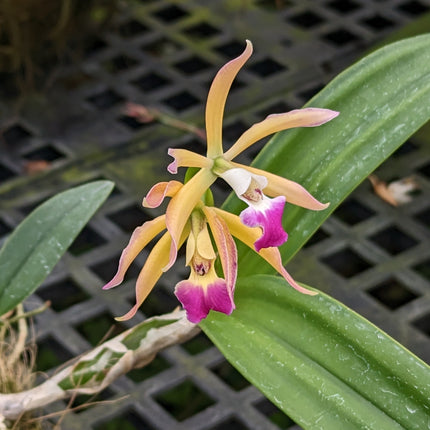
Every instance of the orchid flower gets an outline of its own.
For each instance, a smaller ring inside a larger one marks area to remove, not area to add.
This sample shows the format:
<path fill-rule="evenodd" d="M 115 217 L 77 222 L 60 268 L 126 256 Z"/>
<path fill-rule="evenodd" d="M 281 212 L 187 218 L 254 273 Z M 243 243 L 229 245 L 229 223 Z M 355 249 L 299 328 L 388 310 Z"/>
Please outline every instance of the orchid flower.
<path fill-rule="evenodd" d="M 170 197 L 165 214 L 145 223 L 134 231 L 128 244 L 121 255 L 117 272 L 111 281 L 102 288 L 109 289 L 121 283 L 128 268 L 143 248 L 163 230 L 167 230 L 151 250 L 136 282 L 136 304 L 128 313 L 117 319 L 124 320 L 133 317 L 158 280 L 175 262 L 179 248 L 186 242 L 186 263 L 190 268 L 190 279 L 180 281 L 175 288 L 175 294 L 184 307 L 191 322 L 199 323 L 212 309 L 229 315 L 234 309 L 234 289 L 238 270 L 237 251 L 233 236 L 244 243 L 260 255 L 294 288 L 302 293 L 312 295 L 317 294 L 297 284 L 283 266 L 278 247 L 286 241 L 288 236 L 282 226 L 282 216 L 285 204 L 289 202 L 311 210 L 321 210 L 329 206 L 318 201 L 299 184 L 267 172 L 233 162 L 234 158 L 257 141 L 280 130 L 296 127 L 311 127 L 320 125 L 336 117 L 339 113 L 326 109 L 308 108 L 269 116 L 243 133 L 232 147 L 224 153 L 222 146 L 222 122 L 226 99 L 234 78 L 252 53 L 252 43 L 247 41 L 245 50 L 240 56 L 226 64 L 217 74 L 210 88 L 206 108 L 207 155 L 203 156 L 184 149 L 169 149 L 168 153 L 175 159 L 167 168 L 170 173 L 177 173 L 178 167 L 199 168 L 198 172 L 183 184 L 177 181 L 163 182 L 154 185 L 143 200 L 143 206 L 150 208 L 158 207 L 166 197 Z M 210 191 L 210 187 L 218 177 L 226 181 L 240 198 L 249 206 L 238 216 L 214 207 Z M 215 268 L 217 253 L 221 262 L 223 277 L 217 275 Z"/>

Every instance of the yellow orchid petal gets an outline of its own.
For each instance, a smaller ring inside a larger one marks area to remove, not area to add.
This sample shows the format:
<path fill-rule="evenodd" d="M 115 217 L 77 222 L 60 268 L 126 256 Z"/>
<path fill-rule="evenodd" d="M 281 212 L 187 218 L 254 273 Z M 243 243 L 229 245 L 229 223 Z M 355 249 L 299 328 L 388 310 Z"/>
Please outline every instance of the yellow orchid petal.
<path fill-rule="evenodd" d="M 215 259 L 216 255 L 214 250 L 206 223 L 202 230 L 198 234 L 196 240 L 196 249 L 199 255 L 205 259 L 210 260 Z"/>
<path fill-rule="evenodd" d="M 129 312 L 122 316 L 115 318 L 118 321 L 124 321 L 132 318 L 154 287 L 156 283 L 161 276 L 163 272 L 162 268 L 167 264 L 169 257 L 169 250 L 171 246 L 171 239 L 170 235 L 167 231 L 155 245 L 151 251 L 140 273 L 136 282 L 136 303 Z M 183 233 L 180 239 L 180 246 L 184 242 L 186 237 L 189 233 L 189 228 L 186 228 Z"/>
<path fill-rule="evenodd" d="M 213 158 L 222 154 L 222 123 L 225 104 L 232 83 L 237 74 L 251 55 L 253 50 L 251 42 L 247 40 L 244 52 L 238 57 L 229 62 L 221 68 L 215 77 L 210 88 L 207 100 L 205 118 L 207 141 L 207 154 L 209 158 Z"/>
<path fill-rule="evenodd" d="M 237 168 L 241 168 L 246 170 L 253 174 L 261 176 L 265 176 L 268 181 L 267 185 L 264 189 L 264 194 L 272 197 L 283 195 L 289 203 L 308 209 L 317 211 L 326 209 L 330 203 L 321 203 L 308 192 L 304 187 L 297 183 L 266 171 L 252 167 L 232 162 L 232 165 Z"/>
<path fill-rule="evenodd" d="M 234 241 L 229 231 L 227 224 L 222 217 L 218 216 L 214 208 L 204 206 L 203 211 L 207 219 L 213 235 L 220 258 L 228 290 L 230 295 L 233 295 L 237 274 L 237 249 Z"/>
<path fill-rule="evenodd" d="M 252 228 L 244 226 L 238 216 L 214 207 L 213 209 L 218 215 L 224 219 L 232 235 L 247 245 L 247 246 L 255 251 L 254 247 L 254 243 L 261 235 L 261 230 L 258 228 Z M 278 273 L 282 275 L 287 282 L 295 289 L 304 294 L 311 295 L 315 295 L 319 293 L 307 289 L 299 285 L 286 270 L 283 265 L 279 250 L 275 247 L 261 249 L 258 254 L 272 266 Z"/>
<path fill-rule="evenodd" d="M 175 195 L 168 204 L 166 212 L 166 225 L 172 239 L 169 261 L 163 271 L 167 271 L 174 263 L 176 259 L 179 239 L 186 223 L 194 208 L 205 192 L 212 184 L 216 180 L 217 176 L 208 169 L 202 169 L 183 186 Z"/>
<path fill-rule="evenodd" d="M 158 234 L 166 228 L 165 215 L 162 215 L 152 220 L 145 222 L 142 226 L 138 227 L 134 230 L 126 248 L 122 251 L 117 272 L 109 283 L 108 282 L 102 289 L 109 289 L 118 285 L 123 281 L 126 272 L 136 257 L 149 242 Z"/>
<path fill-rule="evenodd" d="M 122 316 L 115 318 L 118 321 L 124 321 L 133 317 L 151 291 L 162 274 L 162 267 L 167 263 L 169 256 L 169 251 L 171 243 L 171 239 L 169 233 L 166 232 L 152 249 L 138 277 L 136 284 L 136 303 L 129 312 Z"/>
<path fill-rule="evenodd" d="M 191 151 L 179 148 L 168 148 L 168 154 L 174 158 L 174 162 L 170 163 L 167 169 L 169 173 L 176 174 L 179 167 L 186 167 L 211 168 L 213 164 L 212 160 L 204 156 Z"/>
<path fill-rule="evenodd" d="M 191 260 L 195 253 L 196 243 L 195 237 L 194 236 L 192 232 L 191 232 L 188 238 L 186 245 L 186 258 L 185 263 L 187 266 L 189 265 Z"/>
<path fill-rule="evenodd" d="M 290 112 L 269 115 L 266 119 L 252 126 L 242 134 L 232 147 L 223 155 L 226 160 L 231 160 L 250 146 L 261 139 L 279 131 L 299 127 L 314 127 L 325 123 L 338 116 L 339 112 L 333 111 L 328 109 L 312 108 L 305 108 L 290 111 Z"/>
<path fill-rule="evenodd" d="M 155 208 L 159 206 L 163 201 L 165 197 L 173 197 L 179 190 L 183 185 L 181 182 L 175 181 L 170 181 L 168 182 L 161 182 L 154 185 L 143 199 L 142 206 L 149 208 Z"/>

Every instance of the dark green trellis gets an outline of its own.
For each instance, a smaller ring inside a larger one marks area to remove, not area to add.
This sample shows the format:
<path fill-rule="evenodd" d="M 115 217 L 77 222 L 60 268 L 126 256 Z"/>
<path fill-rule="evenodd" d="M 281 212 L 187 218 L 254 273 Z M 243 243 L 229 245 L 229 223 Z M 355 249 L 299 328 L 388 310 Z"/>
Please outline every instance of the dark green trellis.
<path fill-rule="evenodd" d="M 202 125 L 204 104 L 209 84 L 219 66 L 242 51 L 245 37 L 254 41 L 255 54 L 240 74 L 227 104 L 224 134 L 228 145 L 245 129 L 268 114 L 301 106 L 310 96 L 367 49 L 430 9 L 429 0 L 365 0 L 214 2 L 190 1 L 134 1 L 121 12 L 115 29 L 94 39 L 83 62 L 62 71 L 55 85 L 42 96 L 29 96 L 15 113 L 16 100 L 0 100 L 2 139 L 0 143 L 0 242 L 37 203 L 59 190 L 90 179 L 105 178 L 116 181 L 116 190 L 72 246 L 70 250 L 39 291 L 26 302 L 32 308 L 49 299 L 53 307 L 36 319 L 40 370 L 49 370 L 96 344 L 113 323 L 112 317 L 127 312 L 133 299 L 138 265 L 134 265 L 123 287 L 104 293 L 100 288 L 114 272 L 121 249 L 134 228 L 157 213 L 139 208 L 141 197 L 155 181 L 168 178 L 166 148 L 176 145 L 204 151 L 200 138 L 156 123 L 142 124 L 124 115 L 124 104 L 127 100 L 152 106 L 180 119 Z M 393 209 L 371 192 L 369 183 L 363 183 L 321 228 L 289 267 L 295 277 L 327 291 L 380 326 L 425 360 L 430 361 L 430 264 L 429 238 L 430 148 L 427 128 L 411 139 L 376 173 L 386 181 L 413 174 L 422 187 L 410 204 Z M 121 378 L 99 396 L 97 400 L 129 397 L 110 404 L 98 404 L 68 414 L 62 428 L 129 429 L 292 429 L 297 427 L 250 385 L 226 362 L 203 334 L 183 345 L 166 350 L 149 366 Z M 172 310 L 177 304 L 171 289 L 186 271 L 181 260 L 177 263 L 178 271 L 166 273 L 135 320 Z M 52 168 L 36 176 L 21 175 L 28 161 L 49 160 Z M 214 194 L 220 203 L 227 191 L 218 185 Z M 116 324 L 112 335 L 128 326 Z M 90 399 L 79 397 L 73 404 L 78 405 Z M 63 409 L 62 402 L 48 411 Z M 145 253 L 137 261 L 144 262 Z"/>

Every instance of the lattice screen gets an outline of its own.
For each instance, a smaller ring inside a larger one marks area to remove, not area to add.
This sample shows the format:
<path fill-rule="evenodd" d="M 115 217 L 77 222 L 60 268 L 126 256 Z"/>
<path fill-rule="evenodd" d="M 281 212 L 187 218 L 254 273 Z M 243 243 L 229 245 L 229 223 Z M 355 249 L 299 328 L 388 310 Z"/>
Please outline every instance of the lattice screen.
<path fill-rule="evenodd" d="M 175 117 L 202 126 L 205 99 L 211 79 L 221 65 L 241 52 L 246 37 L 254 42 L 255 53 L 234 84 L 227 106 L 224 133 L 227 146 L 253 123 L 272 113 L 299 107 L 336 74 L 380 40 L 430 10 L 430 0 L 287 0 L 230 2 L 222 0 L 210 1 L 132 1 L 122 9 L 115 28 L 92 41 L 82 62 L 64 68 L 55 84 L 45 91 L 45 97 L 33 97 L 18 106 L 5 83 L 0 90 L 3 95 L 0 105 L 2 137 L 0 156 L 0 242 L 35 205 L 61 189 L 93 179 L 104 178 L 115 180 L 115 192 L 77 239 L 45 284 L 26 302 L 29 308 L 51 299 L 53 307 L 35 319 L 39 353 L 38 366 L 41 371 L 53 372 L 56 366 L 94 346 L 113 325 L 113 317 L 127 312 L 134 300 L 134 281 L 147 253 L 140 255 L 123 286 L 105 293 L 100 287 L 113 275 L 121 251 L 134 228 L 158 213 L 140 208 L 141 198 L 155 181 L 167 178 L 167 147 L 180 146 L 203 152 L 203 143 L 197 137 L 158 123 L 142 124 L 124 115 L 124 102 L 131 101 L 158 108 Z M 299 279 L 330 293 L 387 331 L 425 360 L 430 361 L 430 154 L 429 137 L 421 133 L 406 143 L 377 172 L 383 181 L 414 174 L 422 189 L 408 205 L 393 209 L 374 195 L 368 182 L 363 183 L 318 231 L 289 269 Z M 65 429 L 185 429 L 190 430 L 295 429 L 299 428 L 236 372 L 203 334 L 187 343 L 164 351 L 147 367 L 127 374 L 98 396 L 96 400 L 117 400 L 106 404 L 100 403 L 68 413 L 61 425 Z M 180 269 L 166 274 L 133 321 L 172 310 L 178 304 L 172 293 L 173 285 L 186 273 L 182 257 L 176 265 Z M 46 173 L 30 177 L 23 174 L 27 161 L 47 160 L 52 168 Z M 220 202 L 228 191 L 219 186 L 214 194 Z M 129 325 L 115 324 L 109 336 L 115 335 Z M 77 406 L 93 399 L 78 397 L 72 405 Z M 62 410 L 66 404 L 58 403 L 47 411 Z M 261 147 L 245 155 L 249 160 Z"/>

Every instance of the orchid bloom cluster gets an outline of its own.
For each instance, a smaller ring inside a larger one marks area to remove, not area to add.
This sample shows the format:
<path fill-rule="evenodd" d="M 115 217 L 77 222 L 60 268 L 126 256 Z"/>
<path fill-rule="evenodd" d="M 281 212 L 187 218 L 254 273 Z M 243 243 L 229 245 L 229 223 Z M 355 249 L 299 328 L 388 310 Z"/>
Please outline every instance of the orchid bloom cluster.
<path fill-rule="evenodd" d="M 234 293 L 238 267 L 238 259 L 234 237 L 254 250 L 276 270 L 293 287 L 302 293 L 312 295 L 316 294 L 298 285 L 283 266 L 278 247 L 286 241 L 288 237 L 282 226 L 282 215 L 286 201 L 311 210 L 322 210 L 329 206 L 318 201 L 299 184 L 267 172 L 233 162 L 234 158 L 257 141 L 278 131 L 296 127 L 311 127 L 321 125 L 337 116 L 339 112 L 316 108 L 307 108 L 269 116 L 244 132 L 229 150 L 222 152 L 222 121 L 226 99 L 234 78 L 252 54 L 252 44 L 248 40 L 244 52 L 221 68 L 214 79 L 209 92 L 205 114 L 207 145 L 207 157 L 184 149 L 169 149 L 168 153 L 175 159 L 167 168 L 174 175 L 179 167 L 197 168 L 198 172 L 183 184 L 177 181 L 162 182 L 154 185 L 143 200 L 143 206 L 149 208 L 158 207 L 166 197 L 170 198 L 165 214 L 145 223 L 134 231 L 128 244 L 121 255 L 118 270 L 112 280 L 102 288 L 109 289 L 121 283 L 128 268 L 143 248 L 162 231 L 166 230 L 150 252 L 136 282 L 136 303 L 130 311 L 117 320 L 126 320 L 133 317 L 162 274 L 174 264 L 179 249 L 186 241 L 186 263 L 190 268 L 190 278 L 176 284 L 175 294 L 184 307 L 191 322 L 198 323 L 212 310 L 230 315 L 235 308 Z M 229 184 L 240 199 L 249 206 L 238 216 L 213 206 L 210 187 L 217 178 L 221 178 Z M 223 275 L 219 277 L 215 269 L 215 260 L 220 259 Z"/>

